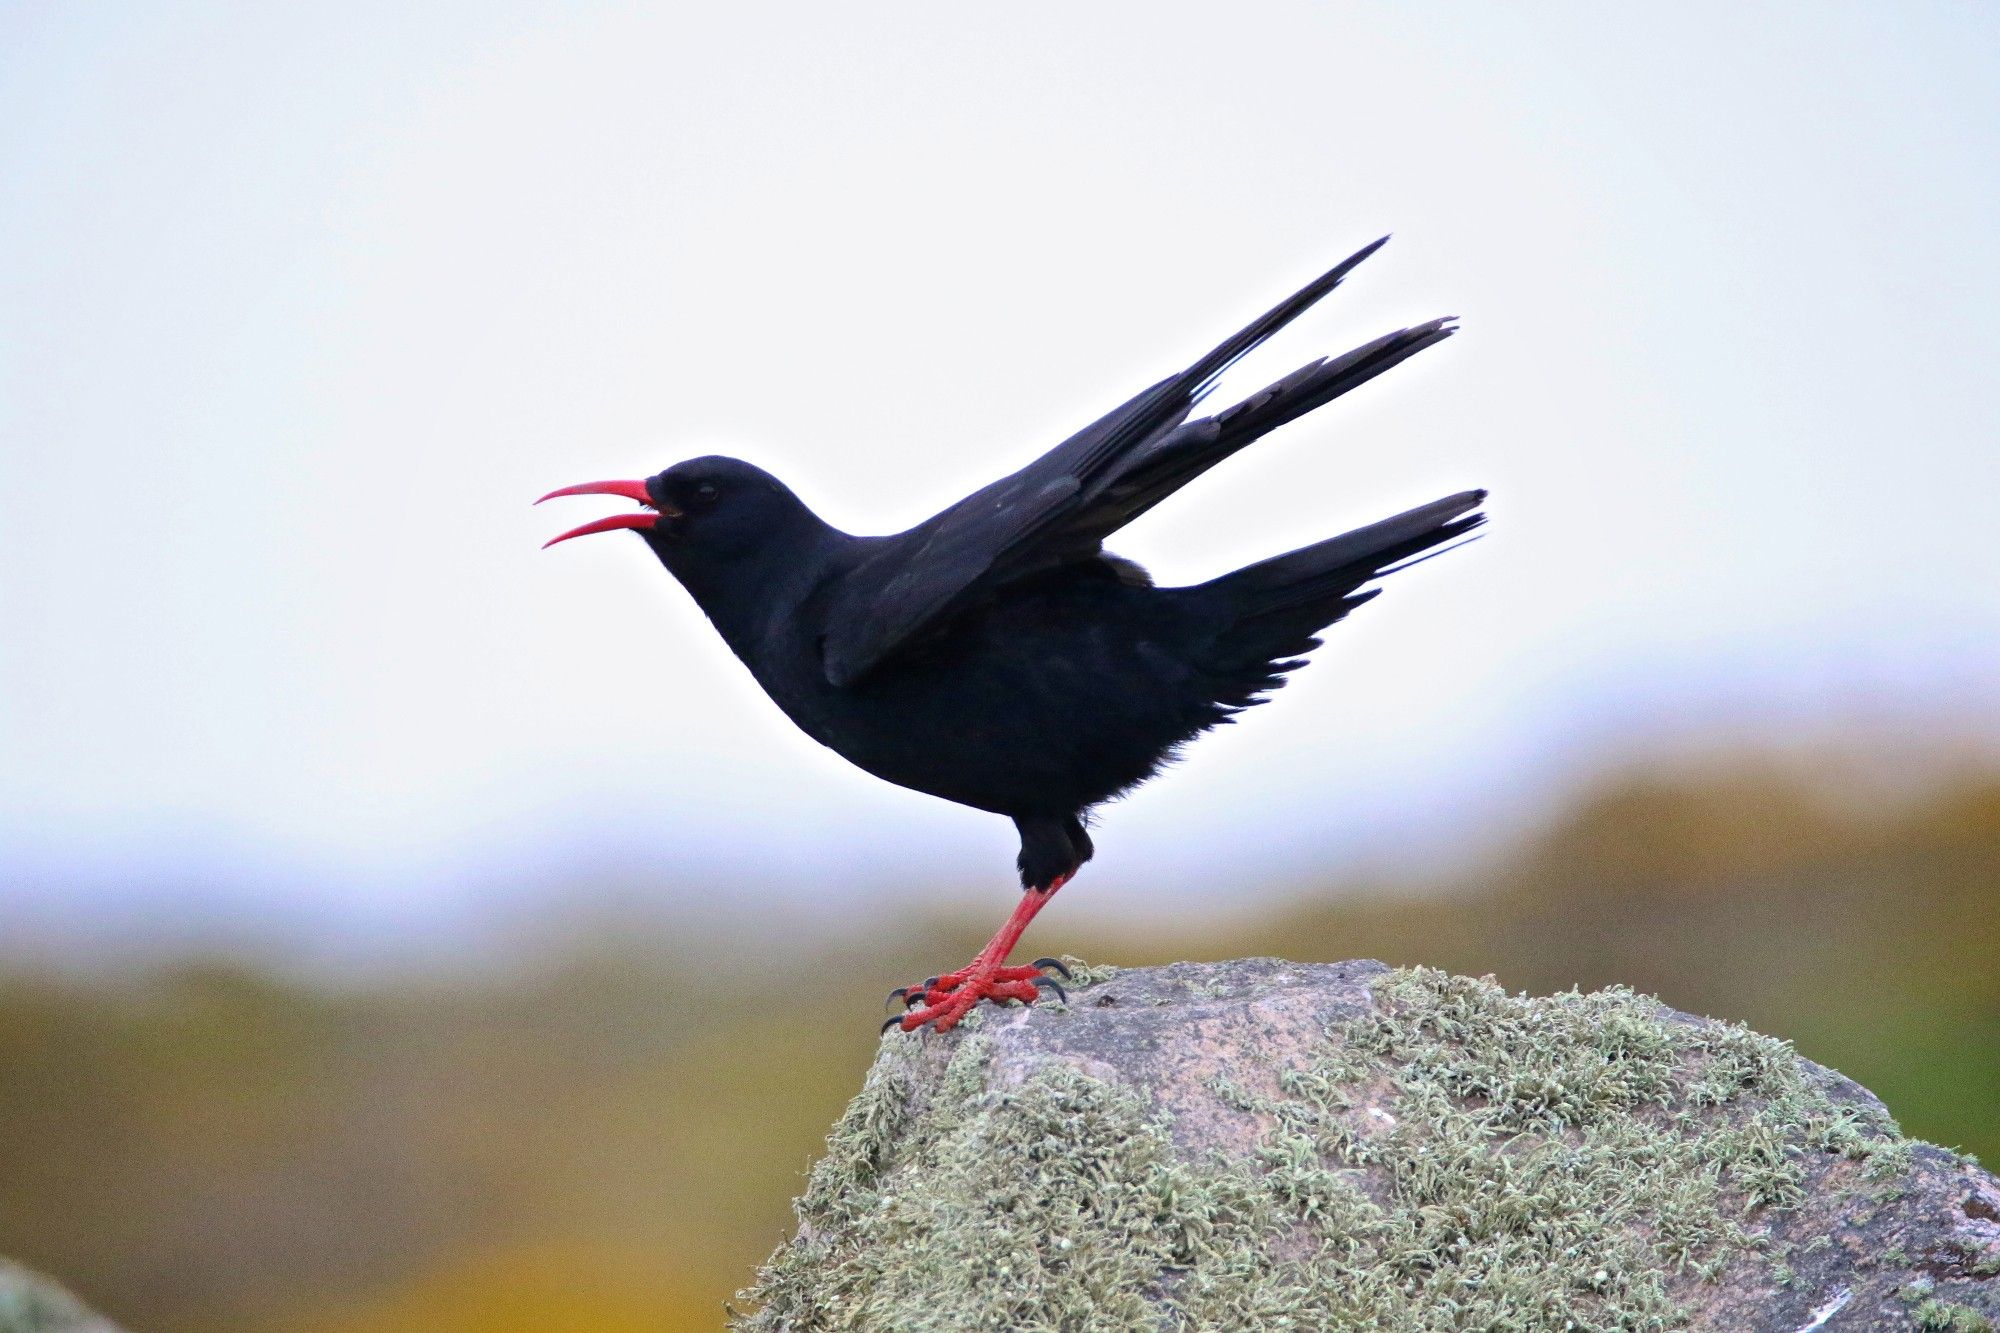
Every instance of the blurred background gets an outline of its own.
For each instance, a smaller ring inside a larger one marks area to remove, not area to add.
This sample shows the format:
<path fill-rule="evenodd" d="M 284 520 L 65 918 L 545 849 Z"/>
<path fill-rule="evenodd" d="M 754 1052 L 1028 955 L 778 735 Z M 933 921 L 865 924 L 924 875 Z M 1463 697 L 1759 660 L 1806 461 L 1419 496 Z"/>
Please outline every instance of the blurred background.
<path fill-rule="evenodd" d="M 2000 387 L 1999 12 L 1988 6 L 1049 5 L 29 4 L 0 9 L 0 1250 L 52 1272 L 134 1330 L 311 1333 L 705 1330 L 774 1242 L 826 1125 L 859 1083 L 888 988 L 963 959 L 1012 903 L 1010 825 L 871 780 L 791 730 L 636 540 L 537 546 L 598 509 L 529 510 L 549 487 L 729 451 L 768 466 L 850 531 L 899 529 L 1052 444 L 1384 230 L 1397 238 L 1330 301 L 1230 375 L 1222 400 L 1393 327 L 1455 312 L 1464 335 L 1258 447 L 1119 537 L 1164 582 L 1188 582 L 1469 485 L 1493 487 L 1491 537 L 1397 579 L 1279 698 L 1101 817 L 1098 860 L 1026 943 L 1121 964 L 1259 953 L 1433 963 L 1538 991 L 1621 982 L 1783 1036 L 1876 1089 L 1914 1134 L 2000 1156 Z"/>

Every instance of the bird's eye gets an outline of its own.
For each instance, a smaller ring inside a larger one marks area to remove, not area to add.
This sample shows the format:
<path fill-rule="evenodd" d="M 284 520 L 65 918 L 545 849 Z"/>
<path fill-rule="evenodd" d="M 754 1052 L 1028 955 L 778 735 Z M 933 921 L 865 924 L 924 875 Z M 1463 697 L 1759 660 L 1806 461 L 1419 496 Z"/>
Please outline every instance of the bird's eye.
<path fill-rule="evenodd" d="M 704 481 L 696 486 L 694 492 L 695 498 L 702 503 L 711 503 L 719 496 L 719 488 L 715 483 Z"/>

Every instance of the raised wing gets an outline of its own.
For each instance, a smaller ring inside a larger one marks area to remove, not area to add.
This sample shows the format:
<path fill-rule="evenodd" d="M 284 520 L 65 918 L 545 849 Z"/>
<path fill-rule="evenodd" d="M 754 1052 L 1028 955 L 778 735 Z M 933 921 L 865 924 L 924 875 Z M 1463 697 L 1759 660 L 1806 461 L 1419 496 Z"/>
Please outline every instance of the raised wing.
<path fill-rule="evenodd" d="M 871 544 L 868 555 L 844 576 L 832 611 L 823 659 L 828 680 L 840 688 L 855 683 L 906 644 L 994 587 L 1048 568 L 1094 556 L 1103 538 L 1230 454 L 1267 432 L 1326 402 L 1453 331 L 1445 319 L 1388 335 L 1342 357 L 1315 362 L 1222 414 L 1190 422 L 1186 418 L 1226 370 L 1336 287 L 1348 272 L 1386 243 L 1386 236 L 1349 257 L 1180 373 L 1158 382 L 1019 471 L 994 482 L 902 534 Z"/>

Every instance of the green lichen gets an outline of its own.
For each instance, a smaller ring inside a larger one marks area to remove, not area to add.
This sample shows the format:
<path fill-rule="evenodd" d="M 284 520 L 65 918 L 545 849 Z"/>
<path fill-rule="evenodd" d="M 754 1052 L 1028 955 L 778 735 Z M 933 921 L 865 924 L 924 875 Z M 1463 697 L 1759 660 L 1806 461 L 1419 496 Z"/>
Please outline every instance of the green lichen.
<path fill-rule="evenodd" d="M 1929 1275 L 1920 1275 L 1900 1288 L 1898 1294 L 1904 1303 L 1912 1307 L 1911 1314 L 1914 1326 L 1929 1333 L 1993 1333 L 1994 1326 L 1991 1320 L 1981 1312 L 1935 1295 L 1938 1283 Z"/>
<path fill-rule="evenodd" d="M 1993 1324 L 1985 1315 L 1968 1307 L 1936 1298 L 1928 1298 L 1916 1307 L 1912 1315 L 1917 1328 L 1935 1333 L 1993 1333 Z"/>
<path fill-rule="evenodd" d="M 1088 987 L 1115 978 L 1122 969 L 1112 964 L 1093 964 L 1071 955 L 1062 955 L 1060 960 L 1071 974 L 1064 984 L 1080 988 Z"/>
<path fill-rule="evenodd" d="M 1878 1188 L 1893 1182 L 1908 1159 L 1893 1124 L 1872 1108 L 1836 1102 L 1784 1043 L 1721 1024 L 1690 1022 L 1627 990 L 1526 999 L 1493 985 L 1423 969 L 1382 977 L 1373 1010 L 1332 1030 L 1302 1066 L 1282 1072 L 1275 1096 L 1216 1082 L 1222 1101 L 1269 1118 L 1250 1159 L 1189 1161 L 1177 1152 L 1166 1123 L 1129 1088 L 1050 1061 L 1014 1088 L 987 1088 L 988 1038 L 961 1039 L 937 1088 L 919 1108 L 905 1040 L 882 1059 L 835 1131 L 799 1205 L 800 1236 L 773 1255 L 746 1298 L 760 1308 L 738 1321 L 742 1330 L 1218 1330 L 1365 1328 L 1405 1333 L 1472 1327 L 1495 1332 L 1662 1333 L 1686 1326 L 1682 1292 L 1766 1245 L 1765 1222 L 1803 1200 L 1808 1154 L 1841 1154 Z"/>
<path fill-rule="evenodd" d="M 1062 1066 L 1045 1067 L 1016 1090 L 982 1092 L 989 1044 L 976 1036 L 959 1044 L 935 1096 L 907 1133 L 892 1138 L 909 1094 L 887 1062 L 881 1063 L 838 1126 L 799 1206 L 801 1238 L 775 1256 L 748 1297 L 764 1308 L 739 1322 L 742 1328 L 944 1330 L 1061 1326 L 1087 1316 L 1095 1328 L 1151 1328 L 1147 1293 L 1170 1271 L 1198 1268 L 1206 1254 L 1251 1255 L 1250 1237 L 1235 1234 L 1257 1193 L 1245 1184 L 1190 1171 L 1175 1161 L 1170 1137 L 1130 1091 Z"/>

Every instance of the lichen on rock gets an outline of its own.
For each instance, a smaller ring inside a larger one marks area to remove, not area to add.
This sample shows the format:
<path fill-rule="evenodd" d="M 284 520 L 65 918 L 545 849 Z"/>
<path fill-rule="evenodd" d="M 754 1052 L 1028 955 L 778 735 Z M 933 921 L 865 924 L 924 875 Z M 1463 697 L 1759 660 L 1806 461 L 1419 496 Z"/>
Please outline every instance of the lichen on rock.
<path fill-rule="evenodd" d="M 1865 1091 L 1747 1029 L 1687 1017 L 1625 990 L 1531 998 L 1435 971 L 1250 962 L 1128 971 L 1080 985 L 1063 1011 L 987 1011 L 955 1037 L 891 1036 L 798 1202 L 800 1230 L 761 1271 L 737 1327 L 758 1330 L 1201 1329 L 1567 1330 L 1798 1329 L 1830 1303 L 1924 1327 L 1880 1253 L 1957 1254 L 1963 1273 L 1951 1298 L 1973 1317 L 1997 1295 L 1974 1272 L 1989 1254 L 1984 1233 L 1932 1215 L 1942 1181 L 1991 1181 L 1939 1150 L 1913 1146 Z"/>

